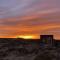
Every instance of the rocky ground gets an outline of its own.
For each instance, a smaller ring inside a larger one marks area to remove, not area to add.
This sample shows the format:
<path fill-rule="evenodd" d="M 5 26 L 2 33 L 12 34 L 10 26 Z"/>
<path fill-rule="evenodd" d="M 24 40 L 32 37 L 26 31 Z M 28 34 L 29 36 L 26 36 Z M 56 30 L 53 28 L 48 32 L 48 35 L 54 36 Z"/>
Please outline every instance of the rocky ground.
<path fill-rule="evenodd" d="M 36 43 L 32 43 L 26 44 L 28 43 L 24 44 L 20 44 L 19 42 L 7 40 L 0 40 L 0 60 L 60 60 L 60 48 L 54 47 L 46 47 L 48 48 L 45 47 L 43 48 L 39 46 L 40 45 Z"/>

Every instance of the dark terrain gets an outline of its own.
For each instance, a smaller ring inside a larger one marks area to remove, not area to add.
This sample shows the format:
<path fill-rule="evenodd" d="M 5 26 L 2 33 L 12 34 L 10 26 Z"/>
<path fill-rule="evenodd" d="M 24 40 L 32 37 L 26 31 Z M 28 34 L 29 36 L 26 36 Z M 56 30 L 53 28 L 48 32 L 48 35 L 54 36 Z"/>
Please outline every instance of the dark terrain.
<path fill-rule="evenodd" d="M 29 41 L 21 39 L 2 39 L 1 37 L 0 42 L 0 60 L 60 60 L 60 48 L 58 47 L 52 46 L 54 47 L 41 47 L 39 41 L 38 40 L 36 41 L 32 40 L 34 41 L 29 40 Z"/>

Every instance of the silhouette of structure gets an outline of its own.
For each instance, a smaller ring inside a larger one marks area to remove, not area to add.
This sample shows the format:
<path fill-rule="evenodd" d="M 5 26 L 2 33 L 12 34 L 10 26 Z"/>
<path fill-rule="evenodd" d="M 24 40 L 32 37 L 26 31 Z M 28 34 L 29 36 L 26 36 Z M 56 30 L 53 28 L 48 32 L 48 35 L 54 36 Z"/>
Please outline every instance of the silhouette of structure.
<path fill-rule="evenodd" d="M 60 47 L 60 40 L 55 40 L 53 35 L 40 35 L 40 39 L 30 39 L 26 40 L 25 38 L 25 40 L 22 38 L 17 38 L 17 41 L 15 42 L 19 42 L 18 41 L 22 44 L 26 44 L 29 43 L 27 44 L 32 43 L 38 43 L 40 45 L 38 46 L 45 47 L 51 47 L 55 46 L 56 47 Z"/>
<path fill-rule="evenodd" d="M 54 42 L 53 35 L 40 35 L 40 41 L 43 46 L 53 46 L 54 44 Z"/>

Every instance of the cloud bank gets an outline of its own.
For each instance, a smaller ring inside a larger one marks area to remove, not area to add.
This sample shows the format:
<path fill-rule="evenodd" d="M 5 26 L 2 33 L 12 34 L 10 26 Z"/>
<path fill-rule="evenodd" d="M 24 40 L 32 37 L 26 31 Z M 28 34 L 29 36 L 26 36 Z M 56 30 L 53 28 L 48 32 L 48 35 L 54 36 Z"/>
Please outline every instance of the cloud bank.
<path fill-rule="evenodd" d="M 19 35 L 30 35 L 28 34 L 33 35 L 48 34 L 53 34 L 56 38 L 60 39 L 59 37 L 60 35 L 60 1 L 58 0 L 0 0 L 0 37 L 15 37 Z"/>

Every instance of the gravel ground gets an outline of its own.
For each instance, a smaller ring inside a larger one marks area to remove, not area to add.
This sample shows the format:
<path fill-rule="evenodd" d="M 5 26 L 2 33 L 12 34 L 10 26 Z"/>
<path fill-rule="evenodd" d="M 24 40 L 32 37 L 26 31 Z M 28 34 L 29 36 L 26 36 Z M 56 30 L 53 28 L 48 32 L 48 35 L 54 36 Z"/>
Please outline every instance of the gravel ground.
<path fill-rule="evenodd" d="M 29 45 L 23 46 L 23 44 L 14 44 L 17 42 L 14 43 L 13 41 L 13 43 L 9 41 L 9 43 L 7 42 L 2 43 L 4 42 L 0 42 L 0 60 L 60 60 L 60 48 L 54 47 L 43 47 L 45 48 L 39 47 L 38 48 L 34 46 L 38 45 L 37 46 L 39 45 L 37 44 L 33 45 Z"/>

